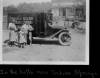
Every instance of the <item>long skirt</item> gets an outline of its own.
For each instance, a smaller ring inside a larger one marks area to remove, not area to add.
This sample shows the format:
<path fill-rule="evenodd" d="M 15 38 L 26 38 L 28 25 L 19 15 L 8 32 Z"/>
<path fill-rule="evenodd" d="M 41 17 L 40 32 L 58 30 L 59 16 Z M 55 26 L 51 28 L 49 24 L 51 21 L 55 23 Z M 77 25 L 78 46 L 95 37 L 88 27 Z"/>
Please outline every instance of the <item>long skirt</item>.
<path fill-rule="evenodd" d="M 15 31 L 11 30 L 9 33 L 9 40 L 12 41 L 16 41 L 17 37 L 17 33 Z"/>
<path fill-rule="evenodd" d="M 20 35 L 19 43 L 26 43 L 26 39 L 23 32 L 23 35 L 21 32 Z"/>

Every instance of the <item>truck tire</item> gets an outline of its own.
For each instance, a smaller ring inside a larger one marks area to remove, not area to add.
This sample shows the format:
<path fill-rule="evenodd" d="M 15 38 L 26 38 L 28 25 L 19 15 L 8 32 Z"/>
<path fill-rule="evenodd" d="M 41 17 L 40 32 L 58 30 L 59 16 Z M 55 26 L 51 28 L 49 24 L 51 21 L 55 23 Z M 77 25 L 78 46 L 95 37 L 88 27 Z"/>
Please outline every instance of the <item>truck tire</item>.
<path fill-rule="evenodd" d="M 58 39 L 60 44 L 64 46 L 69 45 L 69 44 L 71 40 L 71 36 L 66 32 L 61 32 L 59 35 Z"/>

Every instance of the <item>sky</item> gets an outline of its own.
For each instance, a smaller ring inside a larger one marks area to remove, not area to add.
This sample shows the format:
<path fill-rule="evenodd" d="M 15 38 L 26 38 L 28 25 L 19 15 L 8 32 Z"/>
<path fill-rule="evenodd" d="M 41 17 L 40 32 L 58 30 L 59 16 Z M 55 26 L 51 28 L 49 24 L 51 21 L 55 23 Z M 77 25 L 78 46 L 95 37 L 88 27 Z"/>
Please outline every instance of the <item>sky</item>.
<path fill-rule="evenodd" d="M 2 0 L 3 2 L 3 6 L 15 5 L 16 6 L 20 3 L 25 3 L 23 2 L 30 3 L 34 3 L 37 2 L 35 3 L 47 2 L 51 2 L 51 1 L 55 2 L 59 2 L 68 1 L 66 2 L 73 1 L 87 1 L 85 0 Z"/>
<path fill-rule="evenodd" d="M 34 2 L 38 3 L 45 2 L 50 2 L 52 0 L 2 0 L 3 2 L 2 1 L 3 5 L 4 6 L 15 5 L 15 6 L 19 4 L 20 3 L 26 2 L 27 3 L 36 3 Z"/>

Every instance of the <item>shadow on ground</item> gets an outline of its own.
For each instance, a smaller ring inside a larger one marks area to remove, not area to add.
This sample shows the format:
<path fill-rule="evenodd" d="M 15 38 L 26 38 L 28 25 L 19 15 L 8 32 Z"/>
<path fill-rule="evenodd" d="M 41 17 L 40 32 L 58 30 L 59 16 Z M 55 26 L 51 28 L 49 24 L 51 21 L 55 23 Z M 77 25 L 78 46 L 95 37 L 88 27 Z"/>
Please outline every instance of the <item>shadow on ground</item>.
<path fill-rule="evenodd" d="M 54 40 L 55 41 L 46 40 L 38 39 L 34 39 L 32 43 L 34 44 L 38 44 L 47 45 L 60 45 L 59 42 Z"/>
<path fill-rule="evenodd" d="M 44 40 L 38 39 L 34 39 L 32 43 L 33 44 L 48 45 L 56 45 L 60 46 L 59 42 L 57 41 Z M 2 49 L 4 53 L 12 52 L 17 50 L 21 50 L 21 48 L 19 48 L 15 45 L 14 47 L 9 47 L 8 43 L 9 41 L 10 40 L 6 40 L 4 41 L 2 47 L 3 45 L 3 49 Z M 27 46 L 26 45 L 26 47 L 27 47 Z"/>
<path fill-rule="evenodd" d="M 38 44 L 51 45 L 60 45 L 58 41 L 56 40 L 51 40 L 53 41 L 49 40 L 38 39 L 34 39 L 32 42 L 32 44 Z M 3 44 L 7 44 L 8 46 L 9 40 L 10 39 L 8 39 L 4 41 Z M 5 45 L 2 46 L 5 47 Z M 29 45 L 29 42 L 28 43 Z"/>

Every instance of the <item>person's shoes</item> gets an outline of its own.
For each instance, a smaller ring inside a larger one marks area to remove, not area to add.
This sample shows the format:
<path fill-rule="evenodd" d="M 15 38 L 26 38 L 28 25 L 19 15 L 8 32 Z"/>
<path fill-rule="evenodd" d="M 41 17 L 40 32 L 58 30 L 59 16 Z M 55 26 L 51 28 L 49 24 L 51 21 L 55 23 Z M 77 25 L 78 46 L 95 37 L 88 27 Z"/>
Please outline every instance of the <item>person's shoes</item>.
<path fill-rule="evenodd" d="M 21 48 L 24 48 L 24 44 L 23 45 L 22 43 Z"/>
<path fill-rule="evenodd" d="M 21 48 L 21 45 L 18 45 L 19 48 Z"/>
<path fill-rule="evenodd" d="M 8 46 L 11 47 L 11 45 Z"/>

